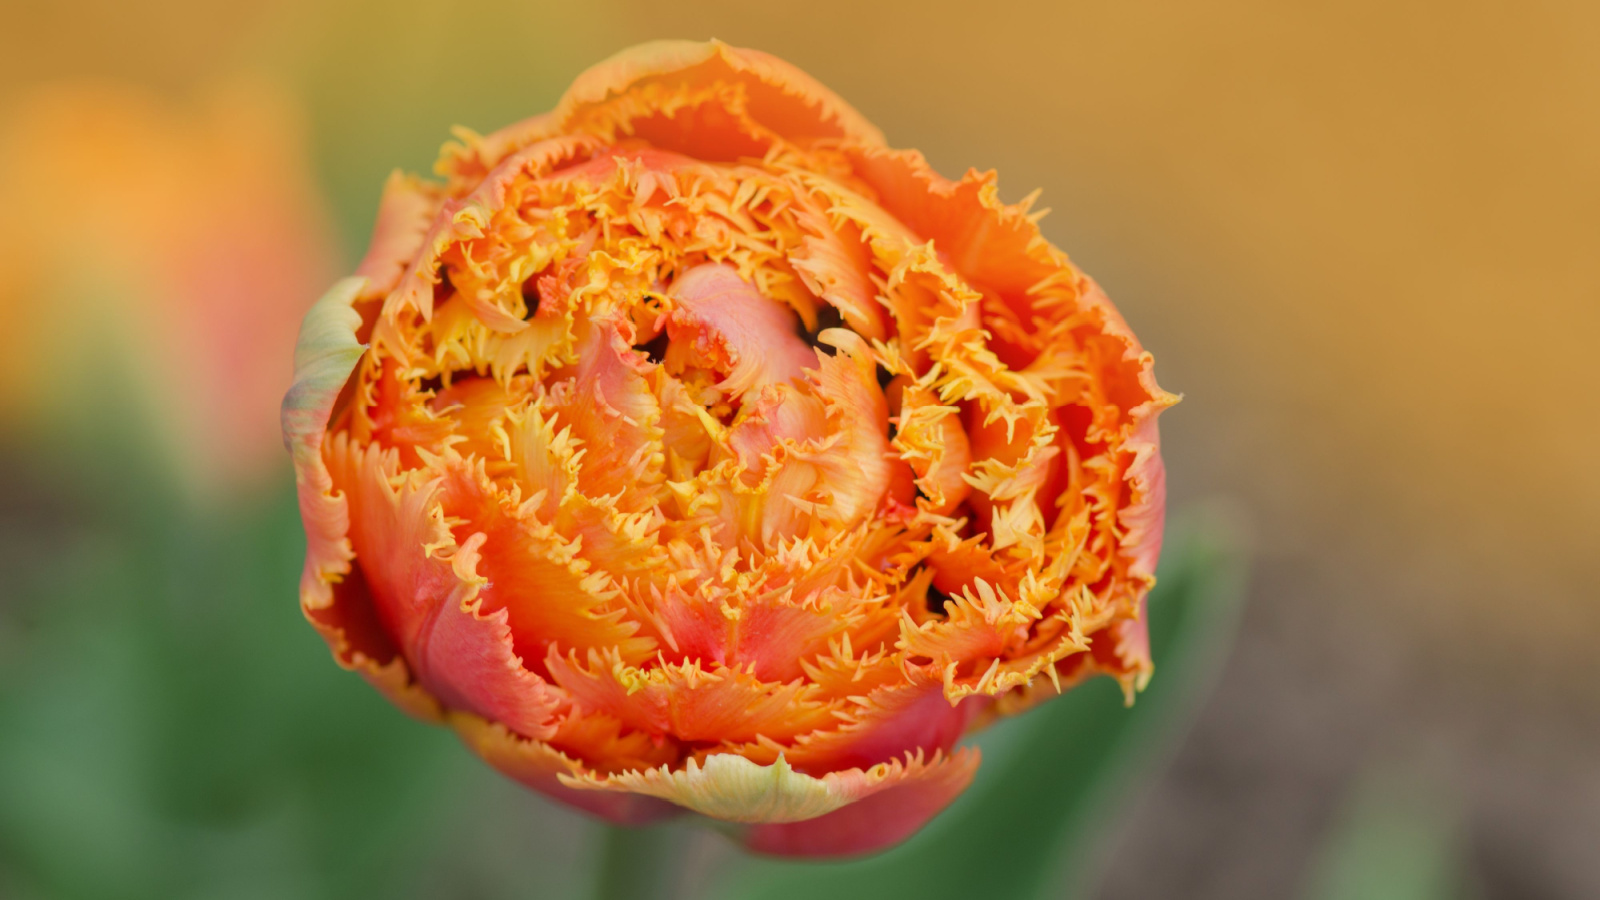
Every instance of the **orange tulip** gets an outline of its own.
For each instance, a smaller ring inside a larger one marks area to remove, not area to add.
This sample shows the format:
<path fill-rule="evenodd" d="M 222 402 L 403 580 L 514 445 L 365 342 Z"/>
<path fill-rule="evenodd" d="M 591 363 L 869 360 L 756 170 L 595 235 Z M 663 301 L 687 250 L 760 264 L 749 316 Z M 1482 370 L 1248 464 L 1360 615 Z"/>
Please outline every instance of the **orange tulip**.
<path fill-rule="evenodd" d="M 979 754 L 954 746 L 971 728 L 1102 672 L 1136 690 L 1151 673 L 1142 609 L 1160 547 L 1164 498 L 1155 416 L 1177 399 L 1156 387 L 1149 358 L 1099 288 L 1040 237 L 1027 208 L 999 202 L 992 173 L 944 180 L 916 152 L 893 150 L 854 109 L 797 69 L 762 53 L 711 43 L 660 42 L 631 49 L 581 75 L 553 112 L 445 147 L 435 184 L 396 174 L 389 180 L 369 256 L 306 316 L 284 414 L 309 542 L 301 605 L 338 656 L 409 712 L 447 722 L 486 760 L 520 782 L 617 822 L 640 822 L 683 808 L 733 824 L 751 848 L 790 855 L 871 851 L 910 835 L 969 784 Z"/>
<path fill-rule="evenodd" d="M 0 123 L 0 308 L 8 325 L 5 352 L 0 353 L 0 416 L 7 424 L 47 418 L 90 397 L 141 402 L 190 487 L 203 491 L 257 480 L 282 462 L 276 448 L 277 402 L 292 371 L 284 350 L 310 298 L 336 271 L 325 220 L 298 142 L 294 110 L 266 86 L 235 84 L 213 92 L 192 110 L 179 107 L 144 89 L 126 84 L 81 82 L 38 86 L 16 96 Z M 117 376 L 126 376 L 134 387 L 107 389 L 107 359 Z"/>

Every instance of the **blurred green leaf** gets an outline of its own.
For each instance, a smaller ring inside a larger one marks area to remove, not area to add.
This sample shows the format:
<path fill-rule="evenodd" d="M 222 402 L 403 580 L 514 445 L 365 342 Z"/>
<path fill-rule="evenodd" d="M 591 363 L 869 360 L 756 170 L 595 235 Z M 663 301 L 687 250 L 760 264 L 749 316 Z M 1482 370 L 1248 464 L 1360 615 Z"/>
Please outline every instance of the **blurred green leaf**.
<path fill-rule="evenodd" d="M 1434 783 L 1423 770 L 1413 771 L 1407 767 L 1377 765 L 1358 776 L 1314 866 L 1307 896 L 1310 900 L 1446 900 L 1468 896 L 1460 840 L 1461 822 L 1448 800 L 1449 790 Z"/>
<path fill-rule="evenodd" d="M 32 500 L 0 507 L 0 535 L 34 533 L 31 556 L 11 561 L 0 619 L 0 896 L 67 898 L 275 898 L 518 897 L 535 878 L 547 898 L 573 897 L 587 885 L 584 849 L 596 827 L 500 778 L 443 730 L 409 720 L 357 677 L 339 669 L 297 608 L 296 587 L 305 543 L 286 470 L 267 494 L 204 507 L 188 502 L 126 418 L 110 413 L 78 430 L 8 453 L 3 478 L 27 483 Z"/>
<path fill-rule="evenodd" d="M 973 787 L 917 837 L 876 857 L 831 864 L 752 860 L 734 872 L 721 896 L 762 900 L 882 898 L 1056 897 L 1083 888 L 1094 846 L 1116 822 L 1115 807 L 1135 774 L 1172 746 L 1207 689 L 1231 640 L 1242 592 L 1243 568 L 1236 532 L 1222 516 L 1203 514 L 1176 523 L 1150 603 L 1150 632 L 1157 673 L 1132 709 L 1124 707 L 1118 686 L 1108 678 L 1091 681 L 1017 719 L 1004 722 L 979 737 L 986 758 Z"/>

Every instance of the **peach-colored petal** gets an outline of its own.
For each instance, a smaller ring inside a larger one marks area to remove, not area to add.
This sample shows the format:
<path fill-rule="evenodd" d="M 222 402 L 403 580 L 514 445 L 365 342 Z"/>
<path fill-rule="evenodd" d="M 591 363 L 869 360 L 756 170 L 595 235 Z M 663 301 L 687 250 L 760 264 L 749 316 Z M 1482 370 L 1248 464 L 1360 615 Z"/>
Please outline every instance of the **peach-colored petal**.
<path fill-rule="evenodd" d="M 872 283 L 869 250 L 858 228 L 846 222 L 836 229 L 821 211 L 808 206 L 799 215 L 798 220 L 807 233 L 800 249 L 790 256 L 790 262 L 805 281 L 808 288 L 838 309 L 847 325 L 869 339 L 880 340 L 887 336 L 883 310 L 876 300 L 876 290 Z"/>
<path fill-rule="evenodd" d="M 397 170 L 392 172 L 385 184 L 369 249 L 356 270 L 357 276 L 368 278 L 368 289 L 373 296 L 382 297 L 394 289 L 407 265 L 421 247 L 442 202 L 438 190 L 414 177 Z"/>
<path fill-rule="evenodd" d="M 584 457 L 579 476 L 579 488 L 590 496 L 622 495 L 624 508 L 632 510 L 649 494 L 631 490 L 637 486 L 659 482 L 664 461 L 661 449 L 660 404 L 645 377 L 646 368 L 613 323 L 599 323 L 580 346 L 580 360 L 569 392 L 559 396 L 554 407 L 562 423 L 571 427 L 573 436 L 583 442 Z"/>
<path fill-rule="evenodd" d="M 731 266 L 707 263 L 685 272 L 674 281 L 670 294 L 676 306 L 666 325 L 672 342 L 667 351 L 667 365 L 681 367 L 697 365 L 723 375 L 716 388 L 734 396 L 758 391 L 765 386 L 798 380 L 806 369 L 817 368 L 817 355 L 796 335 L 796 316 L 743 280 Z"/>
<path fill-rule="evenodd" d="M 838 351 L 822 359 L 816 378 L 817 390 L 827 409 L 831 431 L 839 437 L 835 448 L 814 458 L 824 472 L 823 484 L 831 495 L 830 516 L 843 524 L 853 524 L 872 512 L 884 495 L 890 476 L 887 403 L 876 377 L 876 363 L 865 341 L 859 335 L 844 329 L 830 329 L 819 334 L 819 341 Z"/>
<path fill-rule="evenodd" d="M 466 713 L 452 712 L 447 719 L 461 739 L 489 764 L 509 777 L 564 803 L 594 814 L 618 824 L 641 825 L 681 813 L 677 806 L 641 794 L 611 793 L 574 789 L 561 782 L 561 777 L 582 778 L 585 770 L 580 763 L 544 742 L 529 739 L 513 733 L 500 725 Z"/>
<path fill-rule="evenodd" d="M 486 536 L 477 531 L 459 544 L 446 526 L 440 495 L 441 481 L 396 473 L 393 456 L 373 447 L 362 453 L 341 442 L 333 446 L 330 463 L 337 486 L 349 497 L 351 542 L 358 558 L 370 561 L 363 569 L 379 618 L 410 664 L 418 681 L 445 704 L 490 717 L 527 736 L 542 738 L 554 733 L 551 719 L 564 700 L 537 675 L 525 667 L 514 651 L 508 611 L 483 612 L 480 594 L 486 580 L 477 570 Z"/>
<path fill-rule="evenodd" d="M 795 766 L 809 772 L 822 772 L 848 768 L 865 768 L 915 752 L 928 753 L 949 752 L 965 732 L 973 718 L 983 712 L 987 698 L 970 698 L 954 704 L 947 698 L 937 678 L 918 673 L 905 683 L 887 685 L 852 699 L 852 703 L 839 713 L 839 726 L 801 736 L 786 752 Z"/>
<path fill-rule="evenodd" d="M 333 651 L 336 661 L 343 667 L 357 672 L 399 708 L 416 718 L 426 721 L 438 721 L 444 716 L 444 710 L 438 701 L 411 678 L 410 669 L 378 619 L 375 607 L 360 569 L 356 567 L 342 580 L 333 585 L 333 600 L 327 607 L 302 609 L 306 616 Z"/>
<path fill-rule="evenodd" d="M 683 87 L 726 78 L 745 85 L 749 92 L 749 109 L 753 118 L 791 141 L 821 138 L 844 138 L 870 145 L 882 144 L 882 134 L 841 98 L 792 65 L 759 51 L 737 49 L 717 41 L 704 43 L 675 40 L 660 40 L 632 47 L 587 70 L 577 78 L 555 110 L 555 119 L 566 123 L 587 106 L 601 103 L 611 97 L 650 82 Z"/>
<path fill-rule="evenodd" d="M 506 507 L 483 477 L 458 467 L 442 483 L 439 499 L 446 516 L 470 522 L 475 534 L 484 536 L 476 550 L 478 575 L 485 581 L 477 592 L 480 615 L 491 616 L 504 609 L 517 653 L 529 667 L 538 670 L 551 647 L 613 649 L 632 664 L 646 659 L 656 650 L 653 640 L 635 636 L 639 625 L 623 620 L 623 612 L 615 600 L 617 589 L 606 570 L 595 571 L 579 556 L 580 546 L 547 524 L 531 520 Z"/>
<path fill-rule="evenodd" d="M 626 666 L 614 657 L 607 661 L 592 652 L 585 667 L 574 657 L 561 657 L 553 652 L 545 661 L 552 677 L 583 708 L 601 711 L 620 720 L 627 727 L 656 735 L 667 735 L 686 741 L 752 741 L 759 735 L 782 741 L 835 721 L 829 707 L 808 698 L 809 689 L 802 683 L 768 684 L 742 671 L 718 667 L 703 668 L 694 662 L 643 669 Z"/>
<path fill-rule="evenodd" d="M 1134 457 L 1126 476 L 1133 494 L 1131 501 L 1119 514 L 1126 545 L 1132 549 L 1133 562 L 1129 572 L 1135 576 L 1153 578 L 1162 545 L 1166 495 L 1165 468 L 1160 453 L 1157 420 L 1153 411 L 1137 428 L 1128 446 Z"/>
<path fill-rule="evenodd" d="M 363 574 L 349 565 L 354 552 L 348 539 L 348 511 L 346 498 L 336 491 L 320 450 L 331 410 L 365 349 L 354 337 L 361 320 L 350 304 L 365 290 L 365 279 L 357 277 L 339 281 L 306 315 L 295 354 L 295 383 L 285 397 L 281 414 L 284 439 L 294 458 L 300 506 L 309 546 L 301 584 L 302 609 L 333 650 L 340 664 L 356 670 L 400 707 L 420 718 L 432 719 L 440 716 L 438 701 L 411 681 L 407 666 L 377 620 Z"/>

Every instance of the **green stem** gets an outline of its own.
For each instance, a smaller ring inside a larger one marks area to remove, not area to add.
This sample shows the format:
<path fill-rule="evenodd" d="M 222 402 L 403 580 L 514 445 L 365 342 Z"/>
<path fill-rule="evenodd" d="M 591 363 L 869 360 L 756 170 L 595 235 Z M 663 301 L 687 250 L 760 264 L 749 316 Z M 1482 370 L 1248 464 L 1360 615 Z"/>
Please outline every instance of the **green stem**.
<path fill-rule="evenodd" d="M 602 839 L 595 877 L 594 900 L 672 900 L 676 895 L 684 862 L 687 834 L 685 828 L 668 825 L 650 827 L 630 828 L 607 825 Z"/>

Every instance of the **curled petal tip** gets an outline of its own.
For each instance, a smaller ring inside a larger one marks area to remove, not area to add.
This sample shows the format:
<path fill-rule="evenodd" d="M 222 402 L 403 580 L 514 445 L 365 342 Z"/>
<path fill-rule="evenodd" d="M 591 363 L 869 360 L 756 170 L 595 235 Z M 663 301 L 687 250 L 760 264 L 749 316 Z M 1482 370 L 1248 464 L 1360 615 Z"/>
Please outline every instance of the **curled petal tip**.
<path fill-rule="evenodd" d="M 294 353 L 294 380 L 282 403 L 282 429 L 286 449 L 296 453 L 300 446 L 318 447 L 334 400 L 345 385 L 366 347 L 355 338 L 362 319 L 352 305 L 367 287 L 367 278 L 358 276 L 341 279 L 308 310 L 302 322 Z"/>

